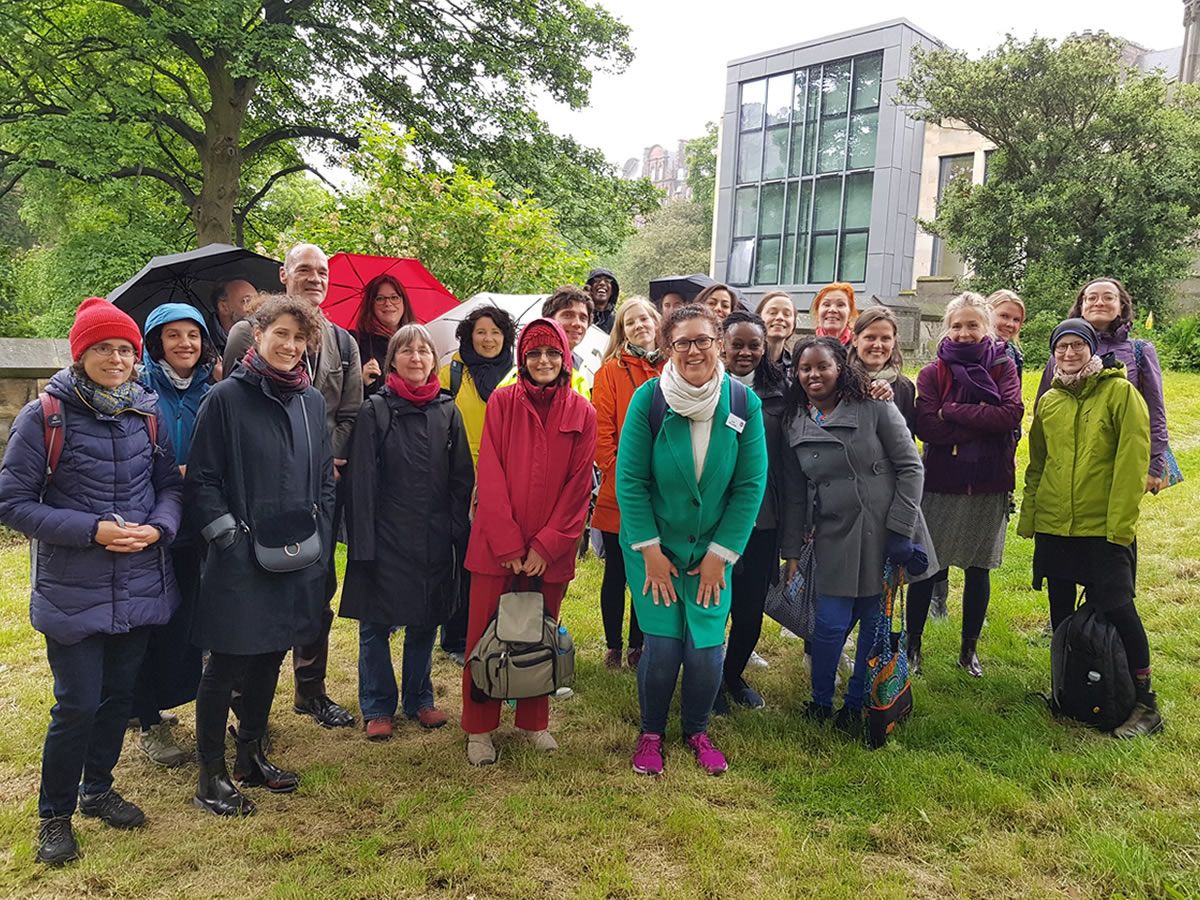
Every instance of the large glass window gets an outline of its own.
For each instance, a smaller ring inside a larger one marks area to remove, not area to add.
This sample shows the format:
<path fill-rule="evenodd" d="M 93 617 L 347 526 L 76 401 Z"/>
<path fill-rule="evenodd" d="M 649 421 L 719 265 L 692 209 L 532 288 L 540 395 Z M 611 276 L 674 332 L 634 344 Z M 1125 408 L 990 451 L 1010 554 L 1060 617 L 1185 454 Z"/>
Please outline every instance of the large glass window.
<path fill-rule="evenodd" d="M 950 184 L 964 177 L 969 183 L 973 177 L 974 153 L 940 156 L 937 192 L 937 200 L 939 204 Z M 932 275 L 958 278 L 965 273 L 965 264 L 961 257 L 946 246 L 940 237 L 935 236 L 930 271 Z"/>
<path fill-rule="evenodd" d="M 880 108 L 883 55 L 879 52 L 742 83 L 740 96 L 733 235 L 727 277 L 732 284 L 799 285 L 844 280 L 861 283 L 865 279 Z"/>

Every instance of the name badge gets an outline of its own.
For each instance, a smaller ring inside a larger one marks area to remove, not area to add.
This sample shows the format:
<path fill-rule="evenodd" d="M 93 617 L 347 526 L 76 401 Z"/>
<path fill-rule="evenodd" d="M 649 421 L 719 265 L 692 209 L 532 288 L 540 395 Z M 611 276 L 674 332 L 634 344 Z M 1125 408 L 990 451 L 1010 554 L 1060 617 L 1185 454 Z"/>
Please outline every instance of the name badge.
<path fill-rule="evenodd" d="M 741 434 L 745 427 L 746 421 L 732 413 L 730 413 L 726 421 L 726 426 Z"/>

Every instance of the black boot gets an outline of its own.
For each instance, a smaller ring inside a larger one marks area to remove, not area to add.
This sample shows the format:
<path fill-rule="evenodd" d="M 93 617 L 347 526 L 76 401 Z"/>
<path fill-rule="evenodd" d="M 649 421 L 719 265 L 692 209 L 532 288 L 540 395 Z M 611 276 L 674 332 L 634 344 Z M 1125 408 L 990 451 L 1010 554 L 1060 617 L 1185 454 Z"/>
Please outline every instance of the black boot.
<path fill-rule="evenodd" d="M 964 638 L 961 643 L 960 654 L 958 662 L 959 667 L 965 670 L 972 677 L 979 678 L 983 677 L 983 670 L 976 652 L 978 638 L 970 639 Z"/>
<path fill-rule="evenodd" d="M 1131 738 L 1144 735 L 1152 735 L 1162 730 L 1164 726 L 1163 720 L 1157 707 L 1156 694 L 1148 689 L 1139 685 L 1135 706 L 1133 710 L 1125 722 L 1113 730 L 1113 736 L 1119 738 Z"/>
<path fill-rule="evenodd" d="M 288 793 L 296 790 L 301 779 L 298 774 L 278 768 L 267 759 L 260 739 L 246 741 L 239 738 L 237 742 L 237 752 L 233 776 L 240 787 L 263 787 L 274 793 Z"/>
<path fill-rule="evenodd" d="M 208 767 L 201 759 L 197 791 L 192 804 L 215 815 L 232 817 L 253 815 L 256 807 L 251 800 L 238 791 L 230 779 L 224 759 L 218 763 Z"/>
<path fill-rule="evenodd" d="M 80 858 L 80 852 L 73 833 L 70 815 L 41 819 L 38 835 L 37 860 L 45 865 L 61 865 Z"/>
<path fill-rule="evenodd" d="M 909 634 L 908 639 L 907 655 L 910 675 L 919 675 L 922 671 L 922 636 Z"/>

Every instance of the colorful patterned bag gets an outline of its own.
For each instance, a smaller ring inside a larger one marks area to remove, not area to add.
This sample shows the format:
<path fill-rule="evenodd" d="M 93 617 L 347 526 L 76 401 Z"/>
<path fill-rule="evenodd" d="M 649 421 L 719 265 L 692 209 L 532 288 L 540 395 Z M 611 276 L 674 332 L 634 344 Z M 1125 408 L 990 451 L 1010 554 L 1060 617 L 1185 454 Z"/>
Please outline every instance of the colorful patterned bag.
<path fill-rule="evenodd" d="M 904 629 L 905 615 L 904 593 L 905 575 L 904 568 L 887 561 L 884 567 L 881 612 L 877 620 L 874 642 L 868 662 L 870 668 L 867 704 L 868 740 L 871 749 L 882 747 L 895 726 L 913 711 L 913 700 L 907 654 L 907 635 Z"/>

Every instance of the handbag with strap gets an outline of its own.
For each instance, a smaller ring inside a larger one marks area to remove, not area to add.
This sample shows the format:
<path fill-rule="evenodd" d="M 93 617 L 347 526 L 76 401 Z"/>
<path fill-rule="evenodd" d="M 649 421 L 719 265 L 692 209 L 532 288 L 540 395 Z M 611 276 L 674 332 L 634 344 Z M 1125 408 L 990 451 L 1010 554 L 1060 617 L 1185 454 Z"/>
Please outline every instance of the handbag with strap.
<path fill-rule="evenodd" d="M 546 613 L 540 577 L 524 590 L 510 590 L 500 596 L 497 611 L 468 656 L 467 663 L 474 689 L 487 698 L 505 700 L 524 699 L 549 695 L 574 681 L 575 649 L 570 633 L 553 617 Z"/>
<path fill-rule="evenodd" d="M 869 659 L 869 679 L 867 704 L 868 744 L 873 749 L 883 747 L 895 726 L 913 711 L 913 699 L 907 653 L 907 635 L 904 629 L 905 615 L 904 591 L 905 575 L 904 567 L 885 561 L 880 614 L 877 619 L 874 641 Z"/>
<path fill-rule="evenodd" d="M 261 521 L 256 521 L 252 534 L 252 544 L 254 556 L 259 566 L 268 572 L 283 573 L 297 571 L 315 564 L 324 558 L 323 543 L 320 536 L 317 476 L 317 467 L 313 461 L 311 433 L 302 394 L 298 399 L 301 406 L 301 415 L 304 425 L 311 497 L 306 505 L 271 516 Z"/>
<path fill-rule="evenodd" d="M 799 637 L 810 639 L 815 631 L 817 589 L 815 549 L 815 525 L 817 517 L 818 498 L 814 491 L 812 500 L 804 511 L 804 525 L 806 540 L 800 552 L 797 570 L 790 580 L 786 576 L 786 565 L 781 567 L 779 576 L 769 589 L 765 598 L 764 613 Z"/>

